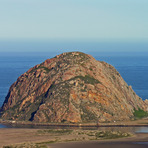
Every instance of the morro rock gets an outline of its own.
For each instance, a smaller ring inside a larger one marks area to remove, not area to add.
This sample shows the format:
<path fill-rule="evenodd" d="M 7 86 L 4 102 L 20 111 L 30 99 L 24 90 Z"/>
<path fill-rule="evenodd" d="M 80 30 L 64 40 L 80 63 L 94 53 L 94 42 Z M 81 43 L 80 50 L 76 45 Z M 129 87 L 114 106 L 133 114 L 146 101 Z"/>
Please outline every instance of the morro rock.
<path fill-rule="evenodd" d="M 11 86 L 1 109 L 1 118 L 5 119 L 16 120 L 30 121 L 39 122 L 66 122 L 70 123 L 85 122 L 94 122 L 98 121 L 102 122 L 118 120 L 128 120 L 134 118 L 134 110 L 142 109 L 146 111 L 147 107 L 146 103 L 142 99 L 136 95 L 131 86 L 128 86 L 121 76 L 114 67 L 104 62 L 99 61 L 95 60 L 92 56 L 79 52 L 68 52 L 57 56 L 51 59 L 48 59 L 44 62 L 30 69 L 25 73 L 20 76 L 15 83 Z"/>

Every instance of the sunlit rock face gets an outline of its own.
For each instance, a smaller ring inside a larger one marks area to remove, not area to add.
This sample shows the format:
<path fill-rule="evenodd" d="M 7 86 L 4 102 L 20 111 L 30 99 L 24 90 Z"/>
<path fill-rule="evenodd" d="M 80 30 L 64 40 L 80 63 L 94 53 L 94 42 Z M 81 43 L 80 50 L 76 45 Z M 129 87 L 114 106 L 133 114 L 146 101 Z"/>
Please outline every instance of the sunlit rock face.
<path fill-rule="evenodd" d="M 20 120 L 40 122 L 65 122 L 69 123 L 88 122 L 97 122 L 95 121 L 105 122 L 121 120 L 128 120 L 133 118 L 134 109 L 139 109 L 146 110 L 147 108 L 146 102 L 142 102 L 144 101 L 136 95 L 131 86 L 128 86 L 121 76 L 114 67 L 104 62 L 98 61 L 91 56 L 84 53 L 78 52 L 67 52 L 69 53 L 64 53 L 35 66 L 20 76 L 14 84 L 10 87 L 9 92 L 7 96 L 1 109 L 1 116 L 3 119 Z"/>

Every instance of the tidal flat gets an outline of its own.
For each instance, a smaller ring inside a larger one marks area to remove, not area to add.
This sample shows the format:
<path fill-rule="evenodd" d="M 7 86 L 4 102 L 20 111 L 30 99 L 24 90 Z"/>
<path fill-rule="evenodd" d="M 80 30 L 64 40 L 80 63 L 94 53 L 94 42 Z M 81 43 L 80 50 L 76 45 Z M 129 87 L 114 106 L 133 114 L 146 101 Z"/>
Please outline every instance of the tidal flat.
<path fill-rule="evenodd" d="M 117 146 L 122 145 L 120 146 L 131 145 L 135 146 L 137 148 L 144 148 L 142 144 L 138 144 L 135 142 L 147 142 L 148 136 L 148 134 L 144 134 L 140 133 L 135 134 L 127 132 L 119 131 L 115 131 L 95 130 L 83 130 L 63 129 L 43 129 L 13 128 L 7 129 L 9 128 L 3 128 L 1 129 L 0 130 L 0 147 L 7 148 L 59 148 L 66 148 L 70 147 L 75 148 L 75 147 L 79 148 L 80 147 L 91 148 L 95 148 L 99 145 L 104 148 L 109 148 L 106 146 Z"/>

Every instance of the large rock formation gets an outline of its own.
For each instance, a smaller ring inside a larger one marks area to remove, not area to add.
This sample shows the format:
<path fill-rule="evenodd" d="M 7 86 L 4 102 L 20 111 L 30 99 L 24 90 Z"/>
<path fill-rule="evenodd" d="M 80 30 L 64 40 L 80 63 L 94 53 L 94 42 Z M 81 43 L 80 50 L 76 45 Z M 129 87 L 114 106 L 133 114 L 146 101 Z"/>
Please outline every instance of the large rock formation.
<path fill-rule="evenodd" d="M 1 116 L 3 119 L 22 120 L 27 120 L 38 122 L 95 122 L 99 120 L 101 122 L 119 120 L 127 120 L 133 118 L 133 113 L 135 109 L 138 110 L 139 108 L 146 111 L 146 104 L 141 98 L 136 95 L 131 86 L 128 86 L 114 67 L 104 62 L 96 61 L 92 56 L 79 52 L 70 52 L 68 53 L 64 53 L 46 61 L 30 69 L 25 73 L 20 76 L 15 83 L 11 86 L 8 94 L 1 109 L 2 111 Z"/>

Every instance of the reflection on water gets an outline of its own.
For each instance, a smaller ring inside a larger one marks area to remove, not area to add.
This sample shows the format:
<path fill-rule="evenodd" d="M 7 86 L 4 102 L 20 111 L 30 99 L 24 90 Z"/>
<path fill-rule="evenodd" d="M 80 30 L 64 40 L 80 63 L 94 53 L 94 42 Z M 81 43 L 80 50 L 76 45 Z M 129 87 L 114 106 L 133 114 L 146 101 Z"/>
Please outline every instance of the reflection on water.
<path fill-rule="evenodd" d="M 125 132 L 140 133 L 148 133 L 148 127 L 77 127 L 61 126 L 42 126 L 26 125 L 20 125 L 10 126 L 10 125 L 8 126 L 0 124 L 0 128 L 31 128 L 46 129 L 72 129 L 79 130 L 77 129 L 82 130 L 93 130 L 108 131 L 120 131 Z"/>
<path fill-rule="evenodd" d="M 148 145 L 148 142 L 137 142 L 134 144 L 146 145 Z"/>
<path fill-rule="evenodd" d="M 128 132 L 137 133 L 148 133 L 148 127 L 104 127 L 102 128 L 100 127 L 101 130 L 105 130 L 116 131 Z"/>
<path fill-rule="evenodd" d="M 136 131 L 134 132 L 139 133 L 148 133 L 148 127 L 138 127 Z"/>

